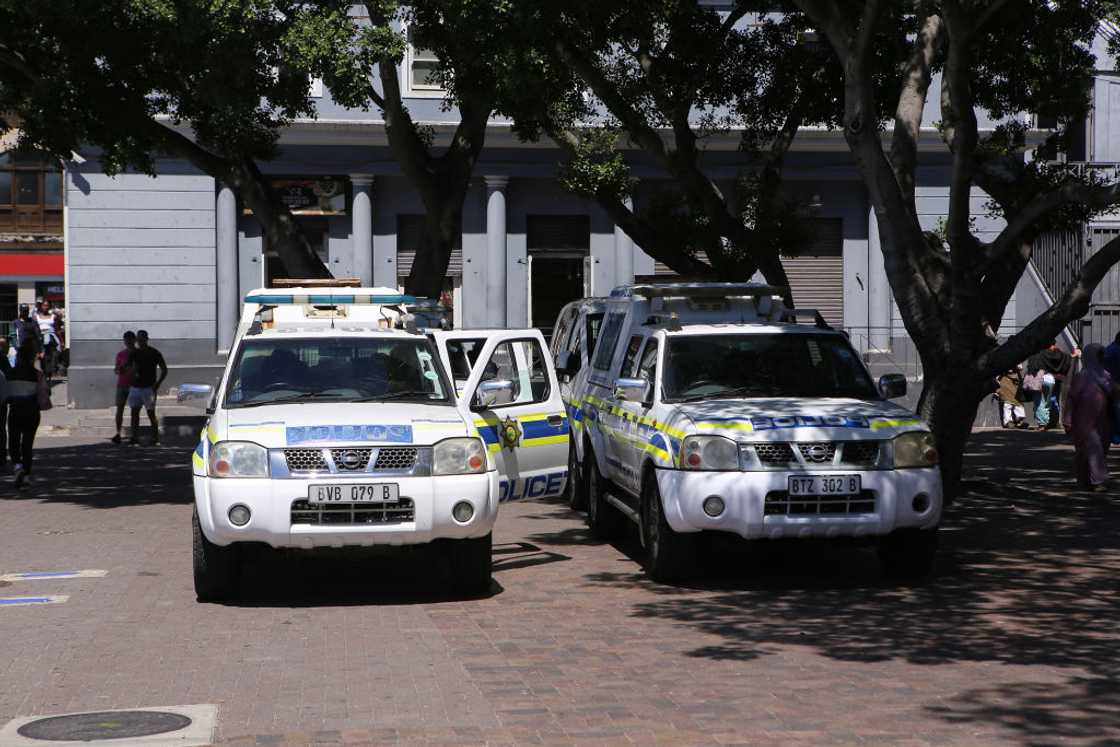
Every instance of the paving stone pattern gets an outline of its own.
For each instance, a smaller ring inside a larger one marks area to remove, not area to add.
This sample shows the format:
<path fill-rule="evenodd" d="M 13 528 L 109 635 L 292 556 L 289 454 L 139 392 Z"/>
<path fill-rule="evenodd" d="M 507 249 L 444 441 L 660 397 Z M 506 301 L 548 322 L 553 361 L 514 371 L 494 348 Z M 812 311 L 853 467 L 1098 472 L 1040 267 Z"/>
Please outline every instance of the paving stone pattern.
<path fill-rule="evenodd" d="M 705 579 L 685 586 L 653 585 L 642 573 L 636 533 L 613 545 L 591 540 L 580 517 L 556 502 L 504 505 L 495 538 L 495 586 L 485 598 L 465 598 L 446 591 L 446 566 L 431 550 L 303 555 L 260 553 L 247 560 L 244 600 L 232 605 L 196 604 L 191 587 L 189 443 L 139 449 L 65 438 L 44 439 L 33 492 L 16 495 L 7 482 L 0 489 L 0 572 L 102 568 L 107 577 L 20 581 L 18 593 L 69 594 L 66 604 L 0 609 L 0 723 L 25 715 L 210 702 L 219 706 L 219 742 L 226 745 L 445 744 L 1120 744 L 1119 497 L 1070 492 L 1068 447 L 1060 433 L 978 433 L 969 459 L 968 492 L 949 513 L 936 581 L 922 588 L 893 587 L 882 579 L 874 555 L 866 549 L 806 544 L 715 547 L 704 557 Z"/>

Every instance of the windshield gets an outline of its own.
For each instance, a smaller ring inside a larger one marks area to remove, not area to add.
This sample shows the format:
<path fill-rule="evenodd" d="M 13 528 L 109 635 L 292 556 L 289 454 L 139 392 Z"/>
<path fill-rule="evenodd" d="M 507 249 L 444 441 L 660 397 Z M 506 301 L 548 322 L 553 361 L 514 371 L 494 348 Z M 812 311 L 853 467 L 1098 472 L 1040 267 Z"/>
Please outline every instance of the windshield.
<path fill-rule="evenodd" d="M 867 399 L 880 399 L 876 388 L 848 342 L 840 335 L 794 334 L 744 334 L 701 336 L 674 336 L 669 338 L 663 378 L 664 400 L 671 401 L 740 397 L 837 397 Z"/>
<path fill-rule="evenodd" d="M 225 400 L 227 409 L 284 402 L 311 401 L 331 401 L 348 402 L 390 400 L 414 400 L 434 403 L 449 402 L 448 387 L 427 339 L 371 338 L 344 339 L 319 337 L 315 338 L 246 339 L 240 347 L 228 379 Z"/>

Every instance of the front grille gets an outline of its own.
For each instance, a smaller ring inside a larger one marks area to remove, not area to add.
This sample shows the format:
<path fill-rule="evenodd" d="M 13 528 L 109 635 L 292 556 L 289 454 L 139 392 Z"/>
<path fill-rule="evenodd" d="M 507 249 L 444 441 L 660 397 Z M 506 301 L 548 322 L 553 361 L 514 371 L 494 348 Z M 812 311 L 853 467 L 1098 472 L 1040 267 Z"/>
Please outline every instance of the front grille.
<path fill-rule="evenodd" d="M 418 449 L 414 447 L 382 447 L 378 452 L 374 466 L 374 470 L 411 470 L 417 462 Z"/>
<path fill-rule="evenodd" d="M 785 465 L 797 462 L 796 461 L 794 454 L 788 443 L 782 442 L 773 442 L 769 443 L 758 443 L 754 444 L 754 449 L 759 461 L 763 464 L 778 465 Z"/>
<path fill-rule="evenodd" d="M 284 454 L 289 472 L 302 472 L 327 471 L 328 467 L 321 449 L 303 448 L 285 449 Z"/>
<path fill-rule="evenodd" d="M 834 458 L 836 450 L 836 443 L 828 442 L 799 442 L 797 446 L 804 461 L 808 464 L 831 464 Z"/>
<path fill-rule="evenodd" d="M 398 502 L 380 503 L 312 504 L 304 499 L 292 503 L 290 516 L 291 524 L 328 525 L 378 525 L 414 522 L 415 514 L 413 501 L 408 498 L 401 498 Z"/>
<path fill-rule="evenodd" d="M 880 447 L 880 441 L 849 441 L 842 444 L 840 463 L 846 465 L 873 466 L 878 462 Z"/>
<path fill-rule="evenodd" d="M 788 491 L 772 491 L 766 495 L 764 511 L 765 515 L 842 515 L 875 513 L 875 494 L 869 490 L 863 490 L 858 495 L 844 496 L 798 496 L 791 498 Z"/>
<path fill-rule="evenodd" d="M 351 472 L 364 471 L 368 465 L 372 451 L 372 448 L 337 448 L 331 450 L 331 456 L 337 471 L 342 472 Z"/>

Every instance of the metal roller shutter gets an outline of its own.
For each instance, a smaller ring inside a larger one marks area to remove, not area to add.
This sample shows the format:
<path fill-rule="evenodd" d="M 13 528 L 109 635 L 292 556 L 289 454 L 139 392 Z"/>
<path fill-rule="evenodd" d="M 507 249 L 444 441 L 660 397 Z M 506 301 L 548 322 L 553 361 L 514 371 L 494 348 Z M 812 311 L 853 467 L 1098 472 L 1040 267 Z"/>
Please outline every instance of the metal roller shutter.
<path fill-rule="evenodd" d="M 817 309 L 830 325 L 838 328 L 843 326 L 843 245 L 842 218 L 819 218 L 812 220 L 816 233 L 814 241 L 795 257 L 783 257 L 783 262 L 797 308 Z"/>
<path fill-rule="evenodd" d="M 397 275 L 401 283 L 407 277 L 411 271 L 416 251 L 422 236 L 424 215 L 398 215 L 397 224 Z M 461 236 L 452 251 L 446 275 L 453 278 L 462 278 L 462 261 Z"/>

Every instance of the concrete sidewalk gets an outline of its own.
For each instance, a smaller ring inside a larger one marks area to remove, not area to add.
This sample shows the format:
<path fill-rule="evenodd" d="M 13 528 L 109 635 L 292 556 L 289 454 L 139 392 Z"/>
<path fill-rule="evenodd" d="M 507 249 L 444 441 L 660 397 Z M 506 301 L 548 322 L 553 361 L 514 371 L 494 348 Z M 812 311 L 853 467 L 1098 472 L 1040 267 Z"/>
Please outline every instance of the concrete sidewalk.
<path fill-rule="evenodd" d="M 63 380 L 54 382 L 52 389 L 52 409 L 43 413 L 41 425 L 36 437 L 68 437 L 111 438 L 116 431 L 115 422 L 115 408 L 81 409 L 68 407 L 67 381 Z M 196 438 L 207 419 L 201 407 L 179 405 L 172 395 L 159 395 L 156 408 L 162 438 Z M 142 412 L 140 420 L 140 439 L 150 439 L 150 429 L 146 413 Z M 128 438 L 130 412 L 126 406 L 123 418 L 124 431 L 121 437 Z"/>

